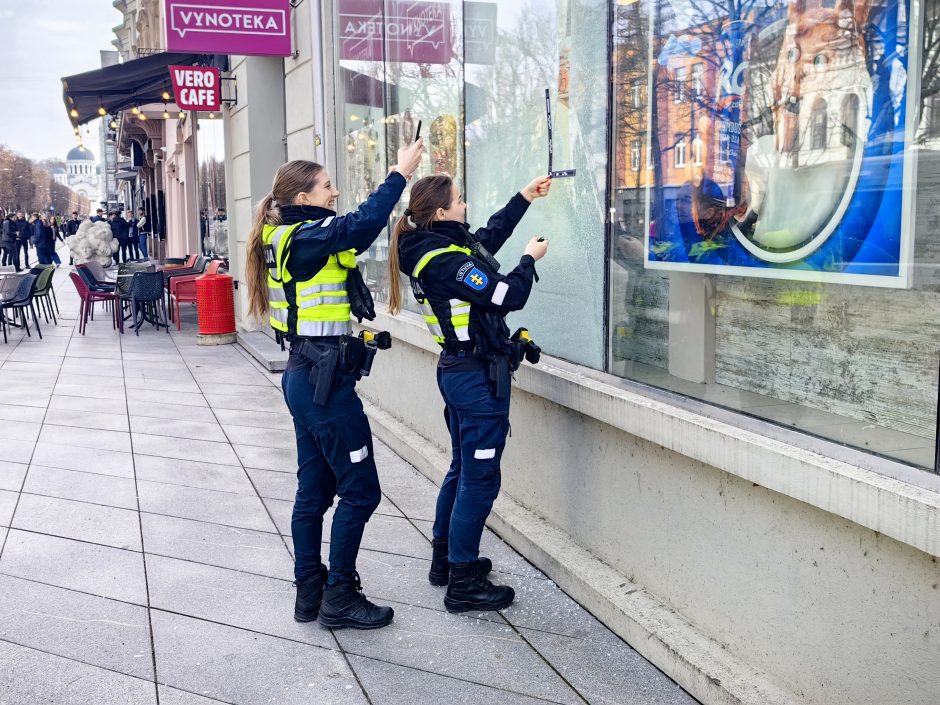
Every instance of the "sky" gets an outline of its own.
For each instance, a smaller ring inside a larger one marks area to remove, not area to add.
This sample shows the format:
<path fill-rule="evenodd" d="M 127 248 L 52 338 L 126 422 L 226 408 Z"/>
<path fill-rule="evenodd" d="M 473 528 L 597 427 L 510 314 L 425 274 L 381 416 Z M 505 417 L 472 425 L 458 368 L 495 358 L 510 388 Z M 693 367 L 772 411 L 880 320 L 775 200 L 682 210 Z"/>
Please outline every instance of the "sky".
<path fill-rule="evenodd" d="M 111 0 L 0 0 L 0 117 L 0 143 L 32 159 L 63 158 L 77 143 L 63 103 L 61 77 L 100 68 L 100 50 L 114 50 L 112 28 L 122 22 L 122 14 L 113 7 Z M 97 151 L 97 121 L 94 121 L 90 136 L 85 136 L 85 143 L 93 152 Z"/>

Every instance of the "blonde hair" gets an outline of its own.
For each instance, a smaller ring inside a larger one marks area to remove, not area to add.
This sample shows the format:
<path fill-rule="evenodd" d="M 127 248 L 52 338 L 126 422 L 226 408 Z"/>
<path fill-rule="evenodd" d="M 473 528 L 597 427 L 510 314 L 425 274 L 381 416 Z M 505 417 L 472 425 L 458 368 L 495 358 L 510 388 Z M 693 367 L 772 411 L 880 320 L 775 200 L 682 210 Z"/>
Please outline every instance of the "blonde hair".
<path fill-rule="evenodd" d="M 402 308 L 402 296 L 398 245 L 402 235 L 415 232 L 420 229 L 429 230 L 434 220 L 434 216 L 439 208 L 446 210 L 451 205 L 453 180 L 445 173 L 421 178 L 413 186 L 410 192 L 409 205 L 404 214 L 393 227 L 389 245 L 388 262 L 389 300 L 388 304 L 389 312 L 395 316 Z"/>
<path fill-rule="evenodd" d="M 312 190 L 318 176 L 325 168 L 314 162 L 302 160 L 295 160 L 284 164 L 278 169 L 274 177 L 271 191 L 256 207 L 253 224 L 248 237 L 247 247 L 246 270 L 245 274 L 249 300 L 249 313 L 260 318 L 266 313 L 268 306 L 267 277 L 267 267 L 264 256 L 263 229 L 265 225 L 277 226 L 283 224 L 280 206 L 290 205 L 299 193 Z"/>

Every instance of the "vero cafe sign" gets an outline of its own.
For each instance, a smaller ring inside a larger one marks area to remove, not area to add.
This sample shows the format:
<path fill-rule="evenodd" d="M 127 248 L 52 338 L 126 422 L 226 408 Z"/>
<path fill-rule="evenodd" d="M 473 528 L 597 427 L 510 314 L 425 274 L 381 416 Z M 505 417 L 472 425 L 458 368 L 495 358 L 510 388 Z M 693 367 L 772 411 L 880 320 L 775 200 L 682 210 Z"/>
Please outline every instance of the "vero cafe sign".
<path fill-rule="evenodd" d="M 220 69 L 211 67 L 184 66 L 172 65 L 169 68 L 176 102 L 181 110 L 211 112 L 218 112 L 221 106 L 220 91 Z"/>
<path fill-rule="evenodd" d="M 167 52 L 272 56 L 287 56 L 292 54 L 290 24 L 290 0 L 182 0 L 165 0 L 165 25 Z"/>

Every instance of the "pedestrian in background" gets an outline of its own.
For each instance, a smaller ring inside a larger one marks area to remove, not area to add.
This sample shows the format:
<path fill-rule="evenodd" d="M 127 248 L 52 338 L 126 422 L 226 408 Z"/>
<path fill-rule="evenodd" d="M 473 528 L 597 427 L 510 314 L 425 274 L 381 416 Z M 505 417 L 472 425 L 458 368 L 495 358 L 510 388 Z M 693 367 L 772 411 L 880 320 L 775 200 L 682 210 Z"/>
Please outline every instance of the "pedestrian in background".
<path fill-rule="evenodd" d="M 148 246 L 148 240 L 150 233 L 150 226 L 147 218 L 145 208 L 139 208 L 136 223 L 140 253 L 144 259 L 149 259 Z"/>
<path fill-rule="evenodd" d="M 43 243 L 47 260 L 46 264 L 55 264 L 57 267 L 61 265 L 61 261 L 56 249 L 56 244 L 58 240 L 62 240 L 60 233 L 58 224 L 54 215 L 46 218 L 44 225 L 44 236 Z"/>
<path fill-rule="evenodd" d="M 31 214 L 28 222 L 30 231 L 30 242 L 35 249 L 38 262 L 42 266 L 50 263 L 47 254 L 47 248 L 45 247 L 46 231 L 46 226 L 39 214 L 35 212 Z"/>
<path fill-rule="evenodd" d="M 30 268 L 28 251 L 31 232 L 30 225 L 22 211 L 17 211 L 14 226 L 16 232 L 15 249 L 17 257 L 25 268 Z M 19 258 L 19 253 L 22 249 L 22 259 Z"/>
<path fill-rule="evenodd" d="M 8 213 L 4 218 L 2 222 L 2 230 L 0 230 L 0 248 L 2 248 L 2 266 L 8 266 L 13 265 L 16 271 L 20 271 L 19 260 L 16 244 L 16 232 L 14 222 L 14 214 Z"/>
<path fill-rule="evenodd" d="M 96 210 L 96 214 L 90 218 L 91 223 L 105 221 L 104 213 L 103 209 L 100 208 Z"/>

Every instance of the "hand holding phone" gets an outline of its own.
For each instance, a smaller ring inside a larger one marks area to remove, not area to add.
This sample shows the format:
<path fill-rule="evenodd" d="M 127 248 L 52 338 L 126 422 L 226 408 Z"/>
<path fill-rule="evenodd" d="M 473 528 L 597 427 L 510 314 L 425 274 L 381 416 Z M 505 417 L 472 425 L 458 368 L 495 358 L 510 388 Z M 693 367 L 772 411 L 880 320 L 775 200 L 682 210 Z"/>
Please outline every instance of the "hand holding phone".
<path fill-rule="evenodd" d="M 419 120 L 417 126 L 414 137 L 414 138 L 415 143 L 420 137 L 422 122 L 423 121 Z"/>

